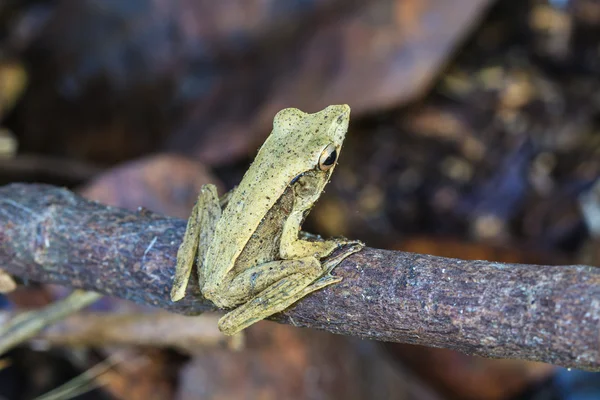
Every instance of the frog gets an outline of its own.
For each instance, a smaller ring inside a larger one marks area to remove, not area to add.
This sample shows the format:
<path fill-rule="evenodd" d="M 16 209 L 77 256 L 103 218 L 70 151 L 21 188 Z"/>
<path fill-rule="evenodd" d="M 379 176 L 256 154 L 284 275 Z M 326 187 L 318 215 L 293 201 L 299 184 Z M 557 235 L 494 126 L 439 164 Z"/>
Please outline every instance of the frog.
<path fill-rule="evenodd" d="M 327 239 L 301 230 L 303 222 L 323 192 L 336 166 L 349 125 L 350 107 L 345 105 L 330 105 L 317 113 L 306 113 L 295 108 L 285 108 L 274 116 L 272 131 L 263 144 L 237 187 L 219 198 L 215 184 L 206 184 L 202 186 L 188 222 L 177 256 L 176 267 L 170 295 L 173 302 L 183 299 L 195 262 L 199 289 L 202 295 L 220 309 L 230 310 L 218 321 L 219 330 L 227 335 L 233 335 L 259 321 L 285 310 L 308 294 L 341 281 L 342 277 L 332 275 L 333 269 L 349 256 L 360 251 L 365 246 L 362 242 L 341 237 Z"/>

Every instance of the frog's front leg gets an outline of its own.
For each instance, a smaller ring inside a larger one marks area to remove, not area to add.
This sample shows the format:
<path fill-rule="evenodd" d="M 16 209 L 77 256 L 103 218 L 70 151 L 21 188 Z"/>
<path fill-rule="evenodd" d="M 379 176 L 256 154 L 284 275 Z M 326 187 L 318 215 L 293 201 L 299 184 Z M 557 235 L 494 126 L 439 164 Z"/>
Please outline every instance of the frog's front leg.
<path fill-rule="evenodd" d="M 341 258 L 337 263 L 341 262 L 346 257 L 358 251 L 364 247 L 363 243 L 357 240 L 349 240 L 345 238 L 336 238 L 324 240 L 318 235 L 298 230 L 300 224 L 303 217 L 301 213 L 293 213 L 284 224 L 281 238 L 280 251 L 280 257 L 283 259 L 294 259 L 311 256 L 321 259 L 330 256 L 337 248 L 345 248 L 339 255 Z"/>
<path fill-rule="evenodd" d="M 194 262 L 196 260 L 200 289 L 206 280 L 206 268 L 203 267 L 204 258 L 214 235 L 216 225 L 221 216 L 221 209 L 217 192 L 216 186 L 211 184 L 207 184 L 202 186 L 196 203 L 189 218 L 183 240 L 178 250 L 177 257 L 177 264 L 171 294 L 172 301 L 178 301 L 184 297 L 187 286 Z"/>
<path fill-rule="evenodd" d="M 312 256 L 294 260 L 282 260 L 266 263 L 248 270 L 233 279 L 226 289 L 227 297 L 247 298 L 251 291 L 254 295 L 245 303 L 228 313 L 219 320 L 219 330 L 228 335 L 232 335 L 249 326 L 269 316 L 282 311 L 309 293 L 331 284 L 338 282 L 342 279 L 328 275 L 319 279 L 324 273 L 320 261 Z M 265 288 L 257 293 L 253 290 L 260 286 Z M 265 271 L 264 277 L 260 272 Z M 269 287 L 265 285 L 270 281 Z"/>

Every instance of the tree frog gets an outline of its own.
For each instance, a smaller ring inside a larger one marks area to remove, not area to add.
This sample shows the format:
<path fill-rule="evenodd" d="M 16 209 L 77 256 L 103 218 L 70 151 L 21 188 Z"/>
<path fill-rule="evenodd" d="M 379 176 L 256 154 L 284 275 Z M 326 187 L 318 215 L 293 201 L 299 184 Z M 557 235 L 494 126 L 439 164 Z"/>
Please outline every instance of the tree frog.
<path fill-rule="evenodd" d="M 237 187 L 219 200 L 215 185 L 209 184 L 203 186 L 188 222 L 184 238 L 177 255 L 177 265 L 170 299 L 177 301 L 184 297 L 188 281 L 195 261 L 201 294 L 220 308 L 232 309 L 219 320 L 219 329 L 230 336 L 256 322 L 285 309 L 308 294 L 342 280 L 329 274 L 343 259 L 363 248 L 363 243 L 342 238 L 324 240 L 319 236 L 303 232 L 299 229 L 305 218 L 320 196 L 335 167 L 349 123 L 350 108 L 346 105 L 332 105 L 317 113 L 309 114 L 294 108 L 283 109 L 275 116 L 272 131 Z"/>

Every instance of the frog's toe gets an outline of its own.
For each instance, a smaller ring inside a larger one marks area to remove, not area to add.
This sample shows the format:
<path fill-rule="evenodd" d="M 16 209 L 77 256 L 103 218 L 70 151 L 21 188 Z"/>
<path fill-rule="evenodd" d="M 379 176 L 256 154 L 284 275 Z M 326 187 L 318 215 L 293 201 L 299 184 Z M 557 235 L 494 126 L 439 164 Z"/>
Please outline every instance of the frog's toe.
<path fill-rule="evenodd" d="M 358 252 L 362 250 L 365 246 L 363 242 L 357 241 L 344 242 L 341 246 L 340 245 L 341 250 L 337 250 L 322 263 L 322 267 L 325 274 L 329 274 L 332 270 L 346 258 L 353 254 Z"/>

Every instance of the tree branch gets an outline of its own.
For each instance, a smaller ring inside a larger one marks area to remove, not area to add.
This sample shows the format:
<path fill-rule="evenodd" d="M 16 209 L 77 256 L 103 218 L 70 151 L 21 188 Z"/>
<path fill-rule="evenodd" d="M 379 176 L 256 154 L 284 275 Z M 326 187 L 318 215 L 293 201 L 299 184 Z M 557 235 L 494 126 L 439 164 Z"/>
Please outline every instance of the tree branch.
<path fill-rule="evenodd" d="M 273 320 L 359 337 L 447 348 L 487 357 L 528 359 L 588 370 L 600 370 L 600 269 L 588 266 L 544 266 L 461 260 L 368 248 L 342 262 L 334 271 L 343 281 L 308 296 Z M 168 298 L 178 247 L 185 228 L 185 221 L 161 216 L 145 211 L 136 213 L 87 201 L 66 190 L 44 185 L 14 184 L 0 188 L 0 268 L 21 278 L 91 290 L 180 313 L 193 314 L 215 308 L 212 304 L 196 295 L 198 288 L 192 283 L 185 299 L 174 304 Z"/>

